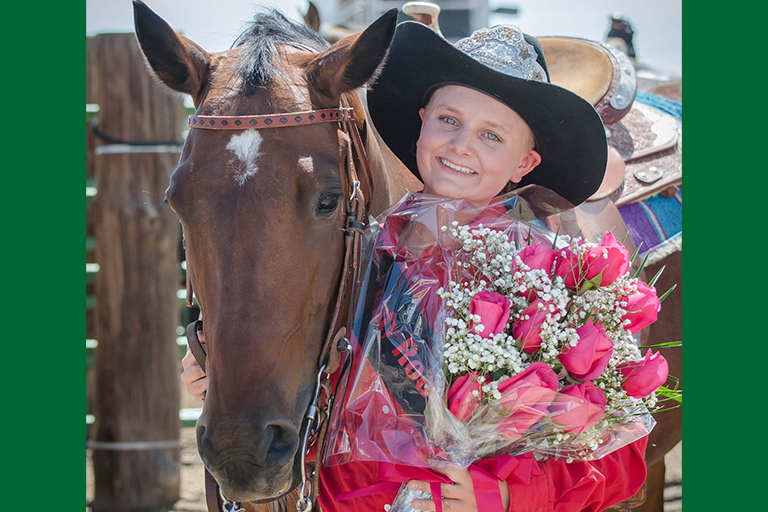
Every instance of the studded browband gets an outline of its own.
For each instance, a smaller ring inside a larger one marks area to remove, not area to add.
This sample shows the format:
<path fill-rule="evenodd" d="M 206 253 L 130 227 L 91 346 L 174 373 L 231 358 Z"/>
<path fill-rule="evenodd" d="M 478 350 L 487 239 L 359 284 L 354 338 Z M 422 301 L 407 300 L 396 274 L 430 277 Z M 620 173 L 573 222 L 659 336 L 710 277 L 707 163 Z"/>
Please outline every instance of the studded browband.
<path fill-rule="evenodd" d="M 198 115 L 188 116 L 188 127 L 195 128 L 222 130 L 238 130 L 254 128 L 260 129 L 291 126 L 299 126 L 329 122 L 335 122 L 355 119 L 354 109 L 350 108 L 334 108 L 301 112 L 283 113 L 264 115 L 236 116 L 214 116 Z"/>

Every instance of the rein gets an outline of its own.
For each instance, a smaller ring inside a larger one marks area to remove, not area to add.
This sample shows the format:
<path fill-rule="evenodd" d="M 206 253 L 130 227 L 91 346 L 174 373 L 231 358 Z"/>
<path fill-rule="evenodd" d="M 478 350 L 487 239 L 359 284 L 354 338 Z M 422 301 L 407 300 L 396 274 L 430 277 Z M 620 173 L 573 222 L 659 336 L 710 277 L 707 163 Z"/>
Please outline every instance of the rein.
<path fill-rule="evenodd" d="M 351 150 L 347 151 L 347 164 L 341 174 L 347 194 L 343 212 L 345 239 L 343 266 L 331 322 L 318 362 L 318 374 L 312 399 L 304 416 L 306 424 L 300 448 L 301 460 L 300 464 L 302 481 L 296 508 L 297 512 L 311 512 L 316 496 L 318 473 L 315 469 L 321 458 L 322 445 L 334 396 L 329 390 L 329 376 L 337 371 L 340 365 L 341 353 L 349 350 L 350 345 L 345 336 L 346 332 L 344 311 L 348 311 L 351 298 L 355 272 L 359 262 L 360 240 L 364 225 L 367 202 L 361 186 L 360 176 L 365 180 L 369 201 L 373 194 L 373 181 L 363 142 L 357 126 L 357 117 L 353 108 L 349 107 L 346 98 L 342 97 L 340 108 L 262 115 L 234 116 L 215 116 L 195 115 L 188 117 L 189 128 L 212 130 L 237 130 L 294 127 L 330 122 L 339 122 L 349 138 Z M 206 470 L 206 500 L 209 512 L 238 512 L 244 509 L 224 495 L 213 478 Z M 189 324 L 186 329 L 188 345 L 198 363 L 205 372 L 206 353 L 196 333 L 203 328 L 203 320 L 198 320 Z M 315 467 L 309 468 L 306 459 L 307 453 L 320 438 Z M 191 271 L 187 268 L 187 306 L 191 307 L 194 294 Z M 324 393 L 326 408 L 321 407 L 320 400 Z M 358 166 L 362 171 L 362 177 L 357 172 Z"/>

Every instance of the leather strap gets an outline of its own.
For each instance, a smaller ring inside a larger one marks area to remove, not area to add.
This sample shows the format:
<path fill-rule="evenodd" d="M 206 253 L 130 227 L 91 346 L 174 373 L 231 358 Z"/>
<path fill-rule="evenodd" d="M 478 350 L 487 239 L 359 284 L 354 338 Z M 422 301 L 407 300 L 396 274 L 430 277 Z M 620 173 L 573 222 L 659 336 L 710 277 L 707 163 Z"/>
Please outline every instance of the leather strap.
<path fill-rule="evenodd" d="M 188 127 L 193 128 L 220 130 L 263 129 L 316 124 L 328 122 L 336 122 L 354 119 L 354 111 L 350 108 L 339 108 L 276 114 L 240 116 L 219 116 L 193 115 L 188 117 Z"/>
<path fill-rule="evenodd" d="M 207 355 L 205 349 L 200 341 L 197 333 L 202 330 L 202 320 L 197 320 L 186 326 L 186 332 L 187 344 L 196 360 L 205 373 L 206 370 L 206 359 Z"/>
<path fill-rule="evenodd" d="M 219 487 L 217 482 L 207 469 L 204 469 L 206 506 L 209 512 L 223 512 L 223 503 L 220 497 Z"/>

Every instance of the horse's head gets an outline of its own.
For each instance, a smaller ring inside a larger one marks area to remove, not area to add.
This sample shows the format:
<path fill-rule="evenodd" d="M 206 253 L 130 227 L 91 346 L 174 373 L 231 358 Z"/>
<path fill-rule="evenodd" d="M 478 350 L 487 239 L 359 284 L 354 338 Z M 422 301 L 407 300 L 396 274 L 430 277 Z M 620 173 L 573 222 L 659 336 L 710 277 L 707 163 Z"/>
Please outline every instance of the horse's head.
<path fill-rule="evenodd" d="M 287 493 L 299 483 L 302 421 L 314 390 L 320 352 L 330 324 L 344 253 L 343 204 L 347 184 L 342 174 L 351 143 L 337 122 L 274 129 L 216 130 L 191 129 L 167 191 L 167 200 L 181 221 L 186 242 L 187 266 L 203 316 L 207 354 L 206 371 L 209 383 L 203 412 L 196 426 L 201 457 L 230 500 L 267 502 Z M 343 95 L 354 108 L 363 129 L 364 115 L 356 89 L 368 82 L 385 56 L 395 28 L 396 12 L 389 12 L 362 32 L 329 47 L 318 35 L 272 11 L 257 16 L 231 50 L 212 54 L 178 33 L 140 1 L 134 1 L 136 34 L 148 62 L 157 77 L 171 89 L 191 95 L 198 116 L 244 116 L 339 108 Z"/>

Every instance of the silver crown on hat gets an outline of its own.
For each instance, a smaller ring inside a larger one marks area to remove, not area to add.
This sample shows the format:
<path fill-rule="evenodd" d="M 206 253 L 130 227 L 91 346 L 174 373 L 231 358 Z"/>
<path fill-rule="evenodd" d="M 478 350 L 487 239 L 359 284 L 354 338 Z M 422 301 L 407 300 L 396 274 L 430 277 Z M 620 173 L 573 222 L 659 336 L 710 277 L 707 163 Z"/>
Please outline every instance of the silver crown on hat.
<path fill-rule="evenodd" d="M 537 63 L 538 55 L 533 46 L 526 41 L 523 34 L 518 27 L 506 24 L 476 30 L 468 37 L 455 42 L 455 47 L 474 59 L 494 70 L 513 77 L 542 82 L 547 82 L 546 74 L 542 66 Z"/>

